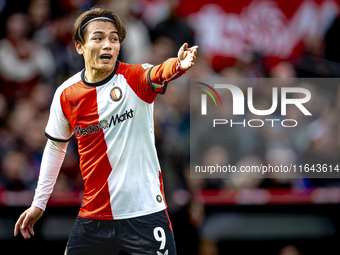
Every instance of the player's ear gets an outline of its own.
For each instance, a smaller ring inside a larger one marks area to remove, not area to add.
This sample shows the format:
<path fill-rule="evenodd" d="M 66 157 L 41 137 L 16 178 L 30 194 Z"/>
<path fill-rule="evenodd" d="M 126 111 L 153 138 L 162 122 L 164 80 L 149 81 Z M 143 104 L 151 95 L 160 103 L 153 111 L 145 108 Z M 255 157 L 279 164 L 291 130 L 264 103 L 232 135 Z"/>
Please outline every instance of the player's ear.
<path fill-rule="evenodd" d="M 83 44 L 81 43 L 82 42 L 76 41 L 75 45 L 76 51 L 77 49 L 78 54 L 83 55 L 84 53 Z"/>

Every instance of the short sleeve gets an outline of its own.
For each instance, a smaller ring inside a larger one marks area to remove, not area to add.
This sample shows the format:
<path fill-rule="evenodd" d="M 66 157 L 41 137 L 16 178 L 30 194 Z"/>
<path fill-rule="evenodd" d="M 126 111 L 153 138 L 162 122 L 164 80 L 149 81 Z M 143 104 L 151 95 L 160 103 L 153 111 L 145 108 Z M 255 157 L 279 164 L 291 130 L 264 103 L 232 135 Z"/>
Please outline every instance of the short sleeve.
<path fill-rule="evenodd" d="M 148 77 L 148 72 L 152 65 L 146 64 L 140 64 L 134 65 L 130 64 L 120 63 L 122 67 L 121 71 L 126 79 L 128 84 L 140 99 L 147 103 L 152 103 L 156 97 L 158 95 L 157 94 L 153 92 L 149 84 Z"/>
<path fill-rule="evenodd" d="M 56 92 L 55 94 L 51 105 L 49 118 L 45 131 L 45 136 L 50 139 L 57 142 L 68 142 L 73 134 L 73 131 L 71 126 L 68 120 L 65 116 L 62 110 L 61 103 L 61 95 L 62 91 L 61 87 L 59 87 Z"/>

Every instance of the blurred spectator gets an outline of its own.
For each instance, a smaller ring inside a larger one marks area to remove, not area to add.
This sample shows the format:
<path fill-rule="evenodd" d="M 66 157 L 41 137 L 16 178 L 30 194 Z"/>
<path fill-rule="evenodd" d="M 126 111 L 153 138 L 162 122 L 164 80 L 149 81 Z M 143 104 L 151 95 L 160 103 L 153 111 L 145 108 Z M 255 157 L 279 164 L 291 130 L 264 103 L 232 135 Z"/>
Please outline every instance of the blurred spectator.
<path fill-rule="evenodd" d="M 125 16 L 123 20 L 127 30 L 129 34 L 127 38 L 122 45 L 121 52 L 123 56 L 122 60 L 127 63 L 136 64 L 145 62 L 148 58 L 150 54 L 151 42 L 148 30 L 144 23 L 137 19 L 134 13 L 130 12 L 129 14 Z"/>
<path fill-rule="evenodd" d="M 205 57 L 201 55 L 199 53 L 195 62 L 195 68 L 192 68 L 190 72 L 187 74 L 192 78 L 208 78 L 217 77 L 217 75 L 214 71 L 209 64 L 208 60 L 204 58 Z"/>
<path fill-rule="evenodd" d="M 2 162 L 0 176 L 1 176 L 0 181 L 0 186 L 7 190 L 18 190 L 29 189 L 35 186 L 32 182 L 35 182 L 34 177 L 29 167 L 29 164 L 26 156 L 23 152 L 17 151 L 12 151 L 7 153 L 4 157 Z"/>
<path fill-rule="evenodd" d="M 104 6 L 109 9 L 114 10 L 119 16 L 123 22 L 128 32 L 128 35 L 121 47 L 119 58 L 124 62 L 134 64 L 142 63 L 148 61 L 149 55 L 150 55 L 151 45 L 150 33 L 147 26 L 138 18 L 140 14 L 138 9 L 136 8 L 136 4 L 138 7 L 138 1 L 134 0 L 128 0 L 124 1 L 111 1 Z"/>
<path fill-rule="evenodd" d="M 51 1 L 49 0 L 31 0 L 29 4 L 28 10 L 28 14 L 31 26 L 31 33 L 33 34 L 44 26 L 49 19 L 51 14 L 51 9 L 50 11 L 51 5 Z"/>
<path fill-rule="evenodd" d="M 339 162 L 338 149 L 338 128 L 333 127 L 327 123 L 319 122 L 318 126 L 314 125 L 314 131 L 313 133 L 317 135 L 311 138 L 314 140 L 312 140 L 308 149 L 303 156 L 304 162 L 311 165 L 315 164 L 325 164 L 328 166 L 337 166 Z M 313 186 L 338 186 L 340 183 L 338 179 L 310 179 Z"/>
<path fill-rule="evenodd" d="M 48 77 L 54 74 L 55 70 L 54 60 L 50 52 L 34 42 L 34 41 L 27 37 L 29 29 L 27 15 L 22 13 L 14 13 L 6 20 L 6 33 L 5 38 L 0 41 L 0 82 L 1 90 L 10 102 L 12 102 L 16 99 L 27 95 L 30 91 L 37 83 L 40 78 Z"/>
<path fill-rule="evenodd" d="M 202 160 L 202 165 L 205 166 L 213 166 L 217 165 L 222 166 L 226 166 L 230 165 L 230 157 L 228 151 L 224 148 L 226 147 L 218 146 L 210 146 L 204 153 Z M 214 176 L 217 178 L 207 178 L 205 183 L 205 187 L 203 188 L 212 189 L 218 189 L 223 187 L 223 179 L 221 178 L 229 178 L 231 177 L 229 173 L 225 173 L 221 172 L 223 173 L 216 173 Z"/>
<path fill-rule="evenodd" d="M 48 47 L 52 52 L 55 60 L 57 72 L 57 78 L 53 85 L 57 87 L 61 84 L 70 76 L 80 71 L 84 68 L 84 64 L 83 57 L 76 52 L 74 44 L 72 37 L 72 31 L 74 23 L 78 15 L 78 11 L 75 9 L 69 9 L 61 16 L 54 19 L 52 23 L 43 31 L 43 36 L 38 38 L 47 38 L 50 40 L 46 42 Z"/>
<path fill-rule="evenodd" d="M 1 93 L 0 94 L 0 125 L 4 124 L 2 123 L 7 114 L 7 101 L 5 96 Z"/>
<path fill-rule="evenodd" d="M 292 78 L 296 77 L 296 73 L 294 68 L 292 64 L 288 62 L 280 62 L 274 67 L 270 70 L 270 77 L 275 78 Z"/>
<path fill-rule="evenodd" d="M 53 96 L 54 92 L 49 84 L 44 83 L 40 82 L 35 87 L 31 92 L 30 96 L 29 97 L 34 106 L 38 111 L 42 113 L 47 110 L 49 110 L 51 101 Z"/>
<path fill-rule="evenodd" d="M 152 64 L 156 65 L 163 62 L 164 60 L 177 54 L 174 41 L 169 38 L 164 36 L 161 36 L 156 38 L 152 45 L 151 54 L 150 54 L 148 62 Z"/>
<path fill-rule="evenodd" d="M 226 187 L 232 189 L 254 189 L 259 188 L 262 182 L 263 182 L 263 178 L 262 173 L 258 172 L 252 172 L 244 173 L 234 172 L 236 173 L 232 173 L 230 180 L 226 183 Z M 249 166 L 249 167 L 256 166 L 260 166 L 262 162 L 260 157 L 259 157 L 255 155 L 247 155 L 240 159 L 236 166 L 238 170 L 242 166 L 246 167 Z"/>
<path fill-rule="evenodd" d="M 266 153 L 265 160 L 266 158 L 266 163 L 274 168 L 276 167 L 279 168 L 282 166 L 290 167 L 288 166 L 297 164 L 297 157 L 296 153 L 292 150 L 288 148 L 282 147 L 273 148 L 269 149 Z M 268 173 L 267 177 L 260 187 L 271 188 L 294 188 L 294 181 L 298 178 L 298 174 L 294 173 L 287 172 L 281 171 L 276 172 L 272 172 Z"/>
<path fill-rule="evenodd" d="M 159 0 L 153 1 L 144 0 L 140 1 L 140 6 L 137 6 L 143 10 L 141 17 L 141 19 L 145 21 L 148 26 L 152 29 L 159 23 L 163 21 L 166 17 L 168 17 L 171 12 L 171 7 L 170 9 L 171 1 L 169 0 Z"/>
<path fill-rule="evenodd" d="M 177 15 L 177 9 L 179 2 L 178 0 L 172 1 L 168 1 L 170 9 L 169 15 L 163 17 L 167 17 L 163 21 L 159 22 L 152 31 L 153 38 L 164 37 L 170 38 L 174 43 L 175 49 L 179 49 L 185 42 L 190 45 L 194 45 L 194 38 L 192 29 L 189 26 L 182 18 Z"/>

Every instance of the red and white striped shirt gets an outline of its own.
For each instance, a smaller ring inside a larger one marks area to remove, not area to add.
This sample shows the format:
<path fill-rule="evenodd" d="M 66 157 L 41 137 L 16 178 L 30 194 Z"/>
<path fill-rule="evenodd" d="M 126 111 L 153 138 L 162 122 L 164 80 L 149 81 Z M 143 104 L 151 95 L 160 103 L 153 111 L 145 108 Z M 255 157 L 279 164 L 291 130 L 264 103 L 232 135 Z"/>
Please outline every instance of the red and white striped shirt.
<path fill-rule="evenodd" d="M 73 134 L 77 137 L 81 172 L 85 182 L 82 206 L 79 212 L 80 217 L 95 219 L 123 219 L 145 215 L 166 209 L 166 203 L 164 198 L 162 176 L 155 146 L 153 114 L 153 103 L 157 94 L 154 88 L 163 93 L 167 83 L 185 73 L 181 68 L 179 62 L 175 57 L 155 66 L 145 64 L 131 65 L 117 61 L 115 69 L 109 77 L 97 83 L 89 83 L 85 80 L 84 71 L 78 73 L 66 81 L 57 89 L 52 103 L 49 120 L 45 131 L 48 138 L 58 142 L 67 142 Z M 41 179 L 49 179 L 44 177 L 39 179 L 34 200 L 38 201 L 40 196 L 42 197 L 47 184 Z"/>

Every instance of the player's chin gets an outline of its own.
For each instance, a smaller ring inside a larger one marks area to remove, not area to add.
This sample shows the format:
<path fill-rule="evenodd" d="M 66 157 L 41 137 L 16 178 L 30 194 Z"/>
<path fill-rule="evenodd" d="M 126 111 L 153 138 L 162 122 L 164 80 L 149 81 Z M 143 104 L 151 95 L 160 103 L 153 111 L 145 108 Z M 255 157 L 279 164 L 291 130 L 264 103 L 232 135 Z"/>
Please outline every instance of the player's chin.
<path fill-rule="evenodd" d="M 114 68 L 115 64 L 112 60 L 110 63 L 100 63 L 96 66 L 98 66 L 98 70 L 99 69 L 107 71 L 112 70 Z"/>

